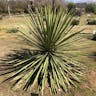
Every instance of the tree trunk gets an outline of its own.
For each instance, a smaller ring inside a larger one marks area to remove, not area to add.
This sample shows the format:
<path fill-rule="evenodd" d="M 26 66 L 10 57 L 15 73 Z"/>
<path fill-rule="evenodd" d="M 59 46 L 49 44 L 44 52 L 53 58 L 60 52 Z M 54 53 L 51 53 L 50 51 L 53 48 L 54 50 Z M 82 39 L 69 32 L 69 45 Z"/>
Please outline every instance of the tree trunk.
<path fill-rule="evenodd" d="M 10 7 L 8 4 L 8 10 L 9 18 L 11 16 Z"/>
<path fill-rule="evenodd" d="M 7 0 L 8 7 L 7 11 L 8 9 L 8 14 L 10 18 L 11 16 L 11 12 L 9 2 L 9 0 Z"/>

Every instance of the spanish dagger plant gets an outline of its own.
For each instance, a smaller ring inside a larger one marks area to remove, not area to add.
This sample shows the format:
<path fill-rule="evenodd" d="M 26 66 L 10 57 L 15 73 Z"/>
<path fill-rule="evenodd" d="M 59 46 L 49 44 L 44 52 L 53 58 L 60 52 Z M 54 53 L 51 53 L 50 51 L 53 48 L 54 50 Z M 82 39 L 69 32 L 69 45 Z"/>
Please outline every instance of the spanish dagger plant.
<path fill-rule="evenodd" d="M 2 65 L 4 65 L 4 67 L 2 71 L 3 72 L 0 76 L 9 74 L 7 78 L 7 79 L 4 80 L 4 82 L 8 80 L 15 82 L 13 83 L 13 87 L 17 84 L 22 80 L 24 81 L 23 85 L 23 89 L 26 90 L 30 87 L 34 87 L 36 83 L 38 85 L 39 93 L 43 95 L 44 94 L 44 90 L 47 84 L 50 90 L 50 93 L 54 96 L 57 94 L 59 89 L 65 92 L 67 92 L 71 87 L 72 86 L 76 86 L 75 82 L 80 82 L 80 78 L 82 75 L 82 68 L 83 70 L 82 64 L 72 58 L 72 54 L 77 50 L 72 50 L 73 43 L 75 43 L 76 42 L 78 38 L 74 38 L 83 30 L 76 32 L 73 31 L 74 26 L 72 24 L 71 26 L 74 16 L 73 18 L 72 12 L 68 12 L 64 11 L 64 9 L 60 7 L 57 12 L 56 8 L 52 9 L 52 7 L 48 6 L 47 6 L 43 8 L 42 7 L 36 8 L 36 12 L 34 14 L 31 9 L 30 11 L 29 9 L 29 16 L 27 21 L 26 19 L 26 25 L 28 28 L 28 32 L 27 32 L 20 30 L 19 30 L 21 35 L 24 39 L 24 43 L 25 43 L 30 46 L 31 46 L 31 49 L 25 50 L 21 49 L 21 50 L 14 51 L 14 53 L 10 55 L 7 55 L 9 56 L 2 61 L 6 62 Z"/>

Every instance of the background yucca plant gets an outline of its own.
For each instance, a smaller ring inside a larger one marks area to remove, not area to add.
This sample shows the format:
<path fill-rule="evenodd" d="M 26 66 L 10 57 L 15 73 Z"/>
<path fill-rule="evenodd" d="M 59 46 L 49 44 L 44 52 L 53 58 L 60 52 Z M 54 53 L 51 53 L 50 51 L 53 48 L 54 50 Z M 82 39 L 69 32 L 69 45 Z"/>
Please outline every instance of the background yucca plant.
<path fill-rule="evenodd" d="M 83 30 L 76 32 L 75 32 L 71 29 L 75 26 L 71 25 L 71 24 L 73 20 L 73 14 L 72 16 L 71 12 L 65 12 L 63 8 L 60 7 L 57 12 L 55 7 L 54 9 L 51 8 L 53 7 L 48 6 L 42 9 L 42 7 L 36 8 L 36 13 L 34 14 L 30 9 L 29 12 L 29 18 L 27 18 L 26 23 L 26 24 L 28 28 L 28 32 L 23 30 L 19 30 L 21 35 L 24 39 L 24 43 L 25 43 L 30 46 L 31 46 L 31 49 L 25 50 L 18 50 L 13 52 L 15 53 L 8 55 L 8 57 L 1 61 L 4 61 L 4 67 L 2 70 L 3 73 L 0 76 L 4 75 L 9 74 L 7 79 L 4 80 L 4 82 L 8 80 L 13 81 L 14 81 L 13 87 L 17 84 L 22 80 L 24 81 L 23 85 L 23 89 L 26 90 L 30 87 L 34 87 L 37 83 L 38 87 L 39 93 L 43 95 L 44 90 L 47 84 L 50 90 L 50 93 L 54 96 L 58 93 L 58 90 L 62 90 L 65 92 L 67 92 L 71 87 L 72 86 L 76 86 L 76 82 L 80 82 L 80 78 L 82 75 L 82 68 L 83 70 L 82 64 L 72 58 L 73 55 L 76 50 L 73 50 L 72 47 L 73 43 L 80 39 L 79 36 L 77 39 L 77 35 Z"/>

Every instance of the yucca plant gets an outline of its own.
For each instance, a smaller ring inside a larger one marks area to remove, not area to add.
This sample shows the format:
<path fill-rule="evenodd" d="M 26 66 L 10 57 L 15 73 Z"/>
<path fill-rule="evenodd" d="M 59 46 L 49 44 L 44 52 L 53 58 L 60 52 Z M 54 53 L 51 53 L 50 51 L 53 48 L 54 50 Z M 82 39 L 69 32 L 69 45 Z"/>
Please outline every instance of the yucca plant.
<path fill-rule="evenodd" d="M 22 80 L 24 81 L 23 85 L 22 86 L 24 90 L 26 90 L 30 87 L 32 87 L 32 88 L 36 85 L 38 85 L 39 94 L 43 95 L 45 87 L 48 86 L 52 95 L 52 96 L 56 96 L 58 92 L 58 90 L 63 90 L 61 91 L 67 92 L 71 87 L 72 86 L 76 86 L 76 82 L 80 82 L 80 77 L 83 75 L 82 70 L 84 68 L 81 63 L 77 61 L 72 58 L 73 54 L 77 51 L 73 49 L 73 43 L 74 43 L 81 38 L 77 37 L 82 30 L 77 32 L 74 32 L 73 29 L 74 26 L 71 24 L 74 19 L 73 15 L 71 13 L 73 12 L 68 12 L 64 11 L 64 9 L 60 7 L 58 12 L 56 12 L 56 8 L 53 9 L 51 6 L 47 6 L 42 9 L 41 7 L 37 8 L 36 7 L 36 11 L 35 15 L 32 11 L 33 10 L 29 10 L 29 17 L 28 19 L 27 17 L 26 24 L 28 28 L 28 32 L 23 30 L 19 30 L 21 35 L 20 36 L 24 38 L 24 43 L 32 47 L 30 49 L 26 50 L 21 49 L 21 50 L 14 51 L 14 53 L 9 55 L 4 59 L 2 61 L 4 62 L 2 72 L 3 72 L 0 76 L 4 75 L 8 75 L 8 78 L 4 80 L 4 82 L 8 80 L 10 81 L 14 81 L 13 86 L 13 87 L 17 84 Z"/>

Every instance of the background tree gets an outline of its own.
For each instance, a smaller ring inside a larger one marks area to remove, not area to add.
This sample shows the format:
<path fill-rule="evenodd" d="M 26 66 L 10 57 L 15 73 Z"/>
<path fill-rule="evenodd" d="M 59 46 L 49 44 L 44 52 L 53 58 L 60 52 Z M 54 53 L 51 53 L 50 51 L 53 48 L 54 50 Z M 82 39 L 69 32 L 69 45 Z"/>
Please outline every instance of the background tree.
<path fill-rule="evenodd" d="M 27 7 L 27 2 L 23 1 L 17 1 L 16 6 L 16 8 L 18 13 L 26 12 L 28 8 Z M 25 12 L 25 10 L 26 10 L 26 11 Z"/>
<path fill-rule="evenodd" d="M 7 0 L 0 0 L 0 13 L 6 13 L 7 9 L 6 4 L 7 6 L 6 1 Z"/>
<path fill-rule="evenodd" d="M 76 4 L 74 3 L 68 3 L 67 7 L 68 11 L 72 11 L 71 10 L 75 11 L 76 7 Z"/>
<path fill-rule="evenodd" d="M 96 4 L 88 4 L 85 9 L 87 13 L 96 13 Z"/>
<path fill-rule="evenodd" d="M 6 0 L 8 13 L 10 18 L 11 14 L 10 2 L 9 0 Z"/>
<path fill-rule="evenodd" d="M 5 8 L 3 3 L 2 0 L 0 0 L 0 12 L 1 14 L 4 10 L 4 8 Z"/>

